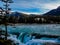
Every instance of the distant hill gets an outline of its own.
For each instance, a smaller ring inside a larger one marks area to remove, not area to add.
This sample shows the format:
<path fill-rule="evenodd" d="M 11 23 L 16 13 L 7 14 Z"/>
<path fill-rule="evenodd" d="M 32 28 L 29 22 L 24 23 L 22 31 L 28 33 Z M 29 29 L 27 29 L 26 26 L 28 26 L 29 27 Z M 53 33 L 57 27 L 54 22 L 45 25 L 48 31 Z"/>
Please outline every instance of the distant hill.
<path fill-rule="evenodd" d="M 60 6 L 56 9 L 54 9 L 42 15 L 47 15 L 56 16 L 60 16 Z"/>
<path fill-rule="evenodd" d="M 11 12 L 11 14 L 6 15 L 9 16 L 15 16 L 16 17 L 21 16 L 19 17 L 27 16 L 29 14 L 25 14 L 20 12 Z"/>
<path fill-rule="evenodd" d="M 15 17 L 19 16 L 23 17 L 24 16 L 40 16 L 37 14 L 27 14 L 19 12 L 10 12 L 12 13 L 7 16 L 17 16 Z"/>
<path fill-rule="evenodd" d="M 51 16 L 60 16 L 60 5 L 59 7 L 48 12 L 42 15 Z M 13 12 L 9 15 L 12 16 L 17 16 L 15 17 L 19 16 L 23 17 L 21 16 L 27 16 L 29 14 L 25 14 L 20 12 Z M 30 14 L 30 16 L 36 16 L 37 15 L 38 17 L 38 14 Z"/>
<path fill-rule="evenodd" d="M 15 12 L 13 12 L 9 15 L 12 16 L 19 16 L 23 15 L 23 13 Z"/>

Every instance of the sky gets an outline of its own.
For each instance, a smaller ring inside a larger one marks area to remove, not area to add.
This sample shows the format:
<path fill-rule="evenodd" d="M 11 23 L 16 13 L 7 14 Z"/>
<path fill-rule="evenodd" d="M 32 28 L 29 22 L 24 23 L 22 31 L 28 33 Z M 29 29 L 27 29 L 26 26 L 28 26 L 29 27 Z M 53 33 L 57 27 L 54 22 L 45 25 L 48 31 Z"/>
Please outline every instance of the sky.
<path fill-rule="evenodd" d="M 29 14 L 31 13 L 32 14 L 43 14 L 49 11 L 58 7 L 59 5 L 60 7 L 60 0 L 12 0 L 15 2 L 10 5 L 10 6 L 12 9 L 12 11 L 17 11 Z M 0 4 L 0 8 L 2 6 L 3 8 L 1 1 Z"/>

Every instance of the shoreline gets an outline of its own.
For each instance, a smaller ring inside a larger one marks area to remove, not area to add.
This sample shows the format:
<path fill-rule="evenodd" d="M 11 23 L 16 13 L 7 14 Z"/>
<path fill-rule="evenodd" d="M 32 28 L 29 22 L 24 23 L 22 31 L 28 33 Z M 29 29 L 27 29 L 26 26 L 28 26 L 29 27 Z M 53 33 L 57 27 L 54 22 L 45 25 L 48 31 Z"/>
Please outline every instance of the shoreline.
<path fill-rule="evenodd" d="M 56 23 L 50 24 L 52 23 L 45 23 L 47 24 L 43 23 L 42 24 L 36 23 L 8 23 L 6 24 L 11 26 L 20 25 L 60 25 L 60 24 L 54 24 Z M 0 24 L 1 25 L 6 25 L 4 24 Z"/>

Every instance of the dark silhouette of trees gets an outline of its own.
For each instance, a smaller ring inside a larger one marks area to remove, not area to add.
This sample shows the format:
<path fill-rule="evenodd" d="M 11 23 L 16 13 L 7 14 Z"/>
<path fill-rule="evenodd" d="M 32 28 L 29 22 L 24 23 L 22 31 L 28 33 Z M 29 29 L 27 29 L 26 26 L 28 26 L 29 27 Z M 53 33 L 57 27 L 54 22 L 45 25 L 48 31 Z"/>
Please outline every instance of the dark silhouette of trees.
<path fill-rule="evenodd" d="M 9 4 L 13 2 L 12 0 L 0 0 L 1 1 L 5 3 L 4 7 L 5 5 L 5 10 L 3 9 L 5 13 L 4 16 L 3 20 L 5 27 L 6 32 L 5 37 L 6 41 L 7 39 L 7 23 L 8 19 L 6 15 L 10 14 L 9 13 L 10 7 L 9 9 Z M 2 13 L 2 15 L 3 15 L 3 14 Z"/>
<path fill-rule="evenodd" d="M 21 23 L 26 23 L 33 24 L 31 23 L 43 24 L 48 24 L 46 23 L 50 24 L 53 23 L 57 24 L 55 23 L 59 24 L 60 22 L 60 16 L 38 16 L 40 17 L 33 15 L 35 16 L 25 15 L 23 14 L 22 16 L 18 15 L 20 16 L 11 16 L 13 15 L 9 16 L 6 16 L 8 20 L 7 19 L 7 23 L 14 23 L 12 24 Z M 5 20 L 5 16 L 3 16 L 3 19 L 0 15 L 0 23 L 4 24 Z"/>

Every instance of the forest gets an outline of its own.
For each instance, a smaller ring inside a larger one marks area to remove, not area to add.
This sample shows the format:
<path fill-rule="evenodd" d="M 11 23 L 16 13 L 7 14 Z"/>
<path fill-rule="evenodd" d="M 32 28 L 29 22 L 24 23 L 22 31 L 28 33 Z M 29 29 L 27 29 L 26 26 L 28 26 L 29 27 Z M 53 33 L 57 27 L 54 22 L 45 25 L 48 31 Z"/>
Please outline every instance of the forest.
<path fill-rule="evenodd" d="M 60 16 L 50 16 L 38 15 L 30 15 L 22 14 L 24 15 L 14 16 L 10 15 L 12 16 L 0 16 L 0 24 L 4 24 L 5 20 L 6 22 L 7 23 L 15 23 L 13 24 L 19 23 L 32 24 L 32 23 L 41 24 L 60 24 Z"/>

